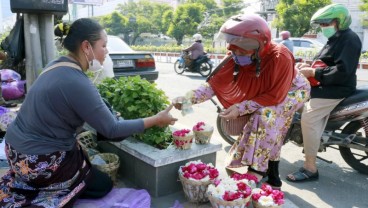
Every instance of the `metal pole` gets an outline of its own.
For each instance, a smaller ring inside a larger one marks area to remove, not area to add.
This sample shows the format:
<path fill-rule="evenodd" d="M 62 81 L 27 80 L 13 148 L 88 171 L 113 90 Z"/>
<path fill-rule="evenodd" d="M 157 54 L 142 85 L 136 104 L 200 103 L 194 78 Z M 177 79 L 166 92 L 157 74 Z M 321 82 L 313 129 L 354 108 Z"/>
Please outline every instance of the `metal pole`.
<path fill-rule="evenodd" d="M 30 24 L 30 21 L 29 14 L 25 14 L 23 15 L 24 19 L 24 29 L 25 49 L 25 54 L 26 60 L 25 64 L 26 72 L 26 83 L 27 91 L 29 90 L 35 78 L 34 74 L 33 65 L 33 56 L 31 48 L 31 41 L 29 28 Z"/>

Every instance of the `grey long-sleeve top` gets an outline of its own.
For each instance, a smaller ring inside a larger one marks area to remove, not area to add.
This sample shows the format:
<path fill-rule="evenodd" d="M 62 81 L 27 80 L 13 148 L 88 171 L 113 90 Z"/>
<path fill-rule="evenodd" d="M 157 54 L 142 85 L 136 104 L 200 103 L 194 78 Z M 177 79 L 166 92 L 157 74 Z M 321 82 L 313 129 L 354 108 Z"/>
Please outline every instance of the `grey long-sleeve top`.
<path fill-rule="evenodd" d="M 144 131 L 144 123 L 142 119 L 128 120 L 117 120 L 112 114 L 104 103 L 97 89 L 89 79 L 82 71 L 69 67 L 57 67 L 38 77 L 27 94 L 16 119 L 8 128 L 5 137 L 7 143 L 8 143 L 19 152 L 26 154 L 45 154 L 57 151 L 68 151 L 72 149 L 76 141 L 75 137 L 76 129 L 81 126 L 86 122 L 104 136 L 111 138 L 121 139 L 135 133 L 140 133 Z M 65 57 L 61 57 L 48 65 L 62 61 L 73 62 Z"/>

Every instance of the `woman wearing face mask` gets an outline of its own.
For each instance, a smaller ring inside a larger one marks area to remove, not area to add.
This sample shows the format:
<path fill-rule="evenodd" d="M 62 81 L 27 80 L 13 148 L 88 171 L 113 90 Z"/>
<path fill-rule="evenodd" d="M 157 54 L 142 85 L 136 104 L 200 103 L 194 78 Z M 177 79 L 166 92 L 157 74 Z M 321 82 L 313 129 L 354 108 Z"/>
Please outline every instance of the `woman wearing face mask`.
<path fill-rule="evenodd" d="M 8 127 L 5 137 L 5 150 L 11 170 L 0 180 L 0 207 L 71 207 L 77 198 L 99 198 L 104 196 L 111 190 L 113 185 L 108 175 L 91 166 L 76 140 L 76 130 L 86 122 L 104 136 L 119 141 L 135 133 L 142 133 L 147 127 L 172 125 L 176 120 L 169 113 L 171 106 L 151 117 L 132 120 L 118 120 L 109 110 L 101 98 L 97 89 L 85 74 L 86 70 L 99 70 L 108 52 L 106 48 L 107 38 L 106 32 L 95 20 L 84 18 L 74 21 L 70 28 L 69 32 L 64 40 L 63 45 L 69 52 L 67 56 L 63 56 L 51 62 L 33 84 L 26 97 L 14 122 Z"/>
<path fill-rule="evenodd" d="M 254 14 L 247 15 L 231 17 L 220 29 L 220 37 L 227 41 L 228 56 L 223 59 L 224 65 L 211 76 L 206 84 L 182 97 L 175 98 L 173 102 L 175 107 L 180 109 L 179 101 L 187 99 L 195 105 L 216 96 L 225 109 L 220 115 L 226 119 L 233 119 L 247 114 L 251 116 L 241 134 L 228 153 L 227 167 L 235 171 L 241 167 L 248 166 L 248 173 L 255 175 L 259 180 L 268 175 L 268 183 L 275 187 L 282 187 L 278 172 L 278 167 L 280 152 L 284 137 L 291 122 L 294 113 L 308 99 L 310 87 L 306 78 L 294 69 L 294 59 L 292 54 L 284 45 L 271 42 L 271 34 L 266 21 L 259 16 Z"/>
<path fill-rule="evenodd" d="M 288 175 L 287 180 L 294 182 L 317 180 L 319 175 L 316 165 L 316 159 L 320 144 L 320 139 L 329 117 L 330 112 L 345 98 L 354 93 L 357 82 L 356 72 L 360 57 L 362 44 L 357 34 L 350 29 L 351 19 L 348 9 L 343 4 L 332 4 L 318 10 L 311 18 L 311 23 L 316 24 L 320 27 L 323 34 L 328 39 L 327 43 L 317 55 L 314 59 L 322 61 L 323 66 L 315 68 L 305 64 L 297 65 L 298 70 L 309 79 L 313 78 L 319 82 L 319 85 L 313 86 L 311 90 L 311 98 L 305 106 L 303 110 L 301 122 L 305 157 L 304 165 L 297 171 Z"/>

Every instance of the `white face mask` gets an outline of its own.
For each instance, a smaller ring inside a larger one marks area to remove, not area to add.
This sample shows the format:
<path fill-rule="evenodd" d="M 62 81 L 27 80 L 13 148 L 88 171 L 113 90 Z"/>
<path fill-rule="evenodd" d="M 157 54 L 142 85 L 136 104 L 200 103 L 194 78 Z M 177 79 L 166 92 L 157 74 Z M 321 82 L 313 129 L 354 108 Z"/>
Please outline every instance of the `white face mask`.
<path fill-rule="evenodd" d="M 95 60 L 95 56 L 93 51 L 92 49 L 93 58 L 93 60 L 91 61 L 89 61 L 87 55 L 85 54 L 87 60 L 89 65 L 88 70 L 93 72 L 97 72 L 103 70 L 103 67 L 100 62 L 96 59 Z M 91 44 L 90 43 L 91 50 L 92 48 Z"/>

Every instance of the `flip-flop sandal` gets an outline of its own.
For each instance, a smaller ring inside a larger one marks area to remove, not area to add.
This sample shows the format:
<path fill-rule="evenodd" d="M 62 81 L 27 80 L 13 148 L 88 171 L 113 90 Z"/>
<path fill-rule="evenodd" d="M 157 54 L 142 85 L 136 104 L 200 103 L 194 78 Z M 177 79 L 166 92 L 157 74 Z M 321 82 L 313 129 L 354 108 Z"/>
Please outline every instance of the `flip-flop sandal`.
<path fill-rule="evenodd" d="M 297 171 L 290 174 L 294 177 L 292 178 L 291 179 L 288 175 L 286 178 L 288 181 L 295 182 L 302 182 L 318 180 L 319 176 L 318 169 L 316 173 L 311 173 L 313 172 L 309 171 L 302 167 Z"/>

